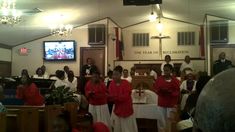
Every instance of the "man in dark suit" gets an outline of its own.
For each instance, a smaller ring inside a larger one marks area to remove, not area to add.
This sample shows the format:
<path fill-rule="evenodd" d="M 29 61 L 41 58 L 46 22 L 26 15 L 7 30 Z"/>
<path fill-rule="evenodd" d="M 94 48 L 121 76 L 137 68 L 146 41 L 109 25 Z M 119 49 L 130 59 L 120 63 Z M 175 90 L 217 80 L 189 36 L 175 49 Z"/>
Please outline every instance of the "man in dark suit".
<path fill-rule="evenodd" d="M 87 64 L 83 65 L 81 69 L 80 76 L 80 92 L 83 94 L 85 94 L 85 90 L 84 90 L 86 83 L 90 78 L 93 72 L 98 71 L 97 67 L 94 65 L 92 58 L 87 58 Z"/>
<path fill-rule="evenodd" d="M 91 74 L 95 71 L 97 71 L 97 67 L 93 64 L 93 62 L 92 58 L 87 58 L 87 64 L 86 64 L 82 66 L 81 75 L 86 76 L 88 76 L 93 75 Z"/>
<path fill-rule="evenodd" d="M 229 60 L 225 59 L 226 55 L 225 52 L 221 52 L 219 55 L 219 59 L 214 62 L 213 67 L 213 71 L 214 75 L 215 75 L 227 69 L 232 67 L 232 62 Z"/>

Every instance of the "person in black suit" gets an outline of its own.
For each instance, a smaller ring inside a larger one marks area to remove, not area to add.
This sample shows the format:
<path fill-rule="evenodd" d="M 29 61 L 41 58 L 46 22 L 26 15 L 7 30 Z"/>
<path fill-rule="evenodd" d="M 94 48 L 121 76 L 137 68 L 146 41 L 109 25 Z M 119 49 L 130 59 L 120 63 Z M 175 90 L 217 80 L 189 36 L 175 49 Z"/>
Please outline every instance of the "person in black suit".
<path fill-rule="evenodd" d="M 229 60 L 228 60 L 225 58 L 226 56 L 225 52 L 221 52 L 219 55 L 219 59 L 214 62 L 213 67 L 213 71 L 214 75 L 215 75 L 227 69 L 232 67 L 232 62 Z"/>
<path fill-rule="evenodd" d="M 97 71 L 99 70 L 97 68 L 94 64 L 92 58 L 87 58 L 87 64 L 83 65 L 81 69 L 80 78 L 80 90 L 81 94 L 85 95 L 83 94 L 85 94 L 85 89 L 84 91 L 86 83 L 89 79 L 90 76 L 91 78 L 92 73 L 96 72 Z"/>
<path fill-rule="evenodd" d="M 97 67 L 93 64 L 93 62 L 92 58 L 87 58 L 87 64 L 86 64 L 82 66 L 81 75 L 86 76 L 91 76 L 94 71 L 97 71 Z"/>

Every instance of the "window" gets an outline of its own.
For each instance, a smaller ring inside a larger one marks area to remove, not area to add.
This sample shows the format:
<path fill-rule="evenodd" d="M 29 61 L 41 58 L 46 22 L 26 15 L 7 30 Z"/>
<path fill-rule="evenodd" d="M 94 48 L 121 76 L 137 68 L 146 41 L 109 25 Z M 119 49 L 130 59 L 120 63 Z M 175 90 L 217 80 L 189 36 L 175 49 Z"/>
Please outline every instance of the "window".
<path fill-rule="evenodd" d="M 213 43 L 227 43 L 228 41 L 228 21 L 226 20 L 221 20 L 217 21 L 210 21 L 210 42 Z"/>
<path fill-rule="evenodd" d="M 178 40 L 177 38 L 178 42 L 177 40 L 178 45 L 195 45 L 195 32 L 178 32 L 177 36 Z"/>
<path fill-rule="evenodd" d="M 149 33 L 133 33 L 133 46 L 137 47 L 138 46 L 149 46 Z"/>

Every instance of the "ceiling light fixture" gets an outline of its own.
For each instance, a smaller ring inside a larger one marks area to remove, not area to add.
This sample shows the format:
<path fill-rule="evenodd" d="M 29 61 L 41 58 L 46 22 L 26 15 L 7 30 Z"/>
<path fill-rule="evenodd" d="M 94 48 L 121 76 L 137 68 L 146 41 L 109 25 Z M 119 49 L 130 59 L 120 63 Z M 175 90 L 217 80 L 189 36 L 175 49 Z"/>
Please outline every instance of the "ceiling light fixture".
<path fill-rule="evenodd" d="M 15 0 L 2 0 L 1 6 L 0 17 L 0 22 L 3 24 L 8 24 L 13 25 L 19 23 L 21 20 L 21 12 L 16 10 L 15 7 L 16 3 L 15 5 Z"/>
<path fill-rule="evenodd" d="M 50 26 L 51 32 L 52 35 L 57 36 L 67 36 L 72 34 L 73 26 L 69 24 L 66 25 L 61 22 L 62 23 L 52 25 Z M 63 15 L 60 15 L 60 17 L 59 21 L 63 21 Z"/>
<path fill-rule="evenodd" d="M 155 22 L 157 18 L 157 16 L 155 12 L 153 11 L 154 9 L 154 5 L 152 5 L 151 8 L 151 14 L 149 16 L 149 21 L 151 22 Z"/>

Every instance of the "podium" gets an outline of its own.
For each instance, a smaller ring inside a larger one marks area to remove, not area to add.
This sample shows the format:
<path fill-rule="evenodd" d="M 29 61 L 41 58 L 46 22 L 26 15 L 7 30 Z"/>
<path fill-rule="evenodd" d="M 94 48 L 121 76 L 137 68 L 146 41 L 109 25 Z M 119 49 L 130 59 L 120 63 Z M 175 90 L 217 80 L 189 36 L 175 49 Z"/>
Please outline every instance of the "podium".
<path fill-rule="evenodd" d="M 138 89 L 142 88 L 140 89 L 145 89 L 149 90 L 154 91 L 153 88 L 154 80 L 153 76 L 133 76 L 132 79 L 132 88 L 134 89 Z"/>

